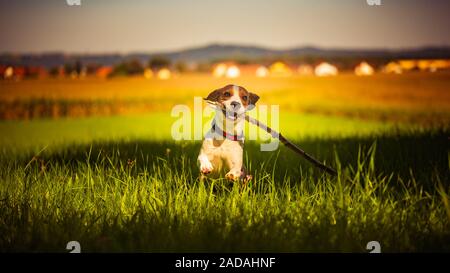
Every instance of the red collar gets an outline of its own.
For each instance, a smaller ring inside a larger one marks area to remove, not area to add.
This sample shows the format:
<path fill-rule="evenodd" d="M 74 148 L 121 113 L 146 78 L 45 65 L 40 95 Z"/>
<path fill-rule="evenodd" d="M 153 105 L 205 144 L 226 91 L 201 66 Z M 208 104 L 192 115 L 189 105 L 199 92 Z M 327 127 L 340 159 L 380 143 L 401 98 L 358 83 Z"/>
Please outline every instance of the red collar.
<path fill-rule="evenodd" d="M 218 125 L 217 127 L 215 123 L 213 123 L 212 126 L 212 130 L 213 134 L 214 132 L 219 134 L 228 139 L 234 141 L 240 141 L 244 139 L 244 138 L 243 134 L 237 135 L 233 134 L 229 134 L 221 129 L 220 128 Z"/>

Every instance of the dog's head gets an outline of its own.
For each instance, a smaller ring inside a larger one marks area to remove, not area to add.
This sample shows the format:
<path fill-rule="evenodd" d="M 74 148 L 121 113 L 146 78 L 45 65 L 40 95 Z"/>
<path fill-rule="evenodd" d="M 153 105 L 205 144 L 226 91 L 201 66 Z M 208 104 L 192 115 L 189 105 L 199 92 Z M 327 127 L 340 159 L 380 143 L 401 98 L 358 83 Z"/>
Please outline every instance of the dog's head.
<path fill-rule="evenodd" d="M 259 96 L 246 90 L 246 89 L 240 86 L 230 84 L 226 86 L 219 89 L 215 90 L 209 94 L 205 100 L 216 103 L 221 109 L 226 118 L 236 121 L 238 118 L 242 118 L 245 112 L 254 108 L 255 104 L 259 100 Z"/>

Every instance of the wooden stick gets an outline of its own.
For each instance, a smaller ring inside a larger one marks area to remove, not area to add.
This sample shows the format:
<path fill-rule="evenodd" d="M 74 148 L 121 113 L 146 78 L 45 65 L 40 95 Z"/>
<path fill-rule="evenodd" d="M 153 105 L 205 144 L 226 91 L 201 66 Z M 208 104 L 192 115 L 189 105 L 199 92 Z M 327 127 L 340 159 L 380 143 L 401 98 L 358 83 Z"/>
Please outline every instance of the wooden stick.
<path fill-rule="evenodd" d="M 330 167 L 325 165 L 304 151 L 284 137 L 282 134 L 275 131 L 266 125 L 251 117 L 245 114 L 245 118 L 248 122 L 253 124 L 259 127 L 269 133 L 273 138 L 277 138 L 278 139 L 286 146 L 295 152 L 302 156 L 314 165 L 319 168 L 334 176 L 337 175 L 337 171 Z"/>

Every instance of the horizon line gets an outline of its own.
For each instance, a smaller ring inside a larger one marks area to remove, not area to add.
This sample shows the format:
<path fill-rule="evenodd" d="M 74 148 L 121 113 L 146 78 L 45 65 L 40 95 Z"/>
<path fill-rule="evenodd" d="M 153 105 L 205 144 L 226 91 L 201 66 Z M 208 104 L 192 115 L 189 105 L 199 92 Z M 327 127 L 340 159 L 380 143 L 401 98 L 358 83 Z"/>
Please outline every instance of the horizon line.
<path fill-rule="evenodd" d="M 246 43 L 224 42 L 211 42 L 200 45 L 196 45 L 181 47 L 177 49 L 172 49 L 142 50 L 118 51 L 110 50 L 112 51 L 91 51 L 93 52 L 82 51 L 46 50 L 42 51 L 16 51 L 18 52 L 10 51 L 0 51 L 0 55 L 50 55 L 54 54 L 71 55 L 121 55 L 123 56 L 137 54 L 158 55 L 162 55 L 210 47 L 213 46 L 231 46 L 253 48 L 275 51 L 286 51 L 305 48 L 308 48 L 326 51 L 334 50 L 351 51 L 401 51 L 436 48 L 450 48 L 450 44 L 439 45 L 437 44 L 427 44 L 415 46 L 391 47 L 381 47 L 335 46 L 323 46 L 308 44 L 286 47 L 277 47 Z"/>

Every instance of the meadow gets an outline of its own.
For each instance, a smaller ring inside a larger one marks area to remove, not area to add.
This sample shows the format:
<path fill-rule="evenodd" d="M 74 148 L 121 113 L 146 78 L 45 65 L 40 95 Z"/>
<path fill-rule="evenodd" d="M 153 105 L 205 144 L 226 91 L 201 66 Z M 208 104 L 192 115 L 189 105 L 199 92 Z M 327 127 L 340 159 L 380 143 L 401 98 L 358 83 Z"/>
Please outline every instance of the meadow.
<path fill-rule="evenodd" d="M 283 146 L 272 152 L 260 152 L 259 141 L 246 141 L 245 162 L 254 178 L 247 186 L 220 179 L 200 181 L 196 159 L 201 143 L 197 141 L 173 141 L 169 129 L 175 119 L 169 115 L 174 104 L 193 104 L 193 96 L 205 96 L 211 91 L 230 81 L 202 75 L 179 76 L 167 81 L 136 79 L 86 80 L 28 80 L 20 82 L 0 82 L 0 99 L 3 119 L 0 124 L 0 250 L 5 252 L 44 251 L 66 252 L 67 241 L 79 241 L 84 252 L 365 252 L 367 241 L 379 241 L 383 252 L 450 252 L 450 160 L 449 145 L 450 103 L 450 73 L 413 73 L 402 75 L 380 75 L 364 78 L 347 75 L 330 78 L 303 77 L 258 79 L 242 77 L 233 81 L 261 95 L 261 104 L 280 104 L 280 131 L 309 153 L 337 169 L 339 174 L 335 178 L 314 169 L 309 163 Z M 66 105 L 67 111 L 40 111 L 45 105 Z"/>

